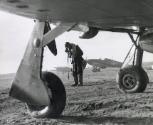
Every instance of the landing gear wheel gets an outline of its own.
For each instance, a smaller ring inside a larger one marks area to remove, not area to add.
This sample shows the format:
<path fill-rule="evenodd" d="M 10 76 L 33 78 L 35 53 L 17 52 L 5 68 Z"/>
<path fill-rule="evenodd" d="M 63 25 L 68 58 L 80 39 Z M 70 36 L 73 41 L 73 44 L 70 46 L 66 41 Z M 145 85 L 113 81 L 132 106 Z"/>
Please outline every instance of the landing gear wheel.
<path fill-rule="evenodd" d="M 50 105 L 46 106 L 42 106 L 34 105 L 27 104 L 27 106 L 31 116 L 38 118 L 47 118 L 45 117 L 50 118 L 57 117 L 61 114 L 65 107 L 66 101 L 66 94 L 64 86 L 62 82 L 55 74 L 48 72 L 43 72 L 42 75 L 42 80 L 46 83 L 48 84 L 46 85 L 48 89 L 49 93 L 50 101 L 51 102 Z"/>
<path fill-rule="evenodd" d="M 124 68 L 119 71 L 117 77 L 117 82 L 119 85 L 119 89 L 120 89 L 126 93 L 133 93 L 144 92 L 145 88 L 146 90 L 147 84 L 148 82 L 149 84 L 149 79 L 147 74 L 142 67 L 134 66 L 131 66 Z"/>

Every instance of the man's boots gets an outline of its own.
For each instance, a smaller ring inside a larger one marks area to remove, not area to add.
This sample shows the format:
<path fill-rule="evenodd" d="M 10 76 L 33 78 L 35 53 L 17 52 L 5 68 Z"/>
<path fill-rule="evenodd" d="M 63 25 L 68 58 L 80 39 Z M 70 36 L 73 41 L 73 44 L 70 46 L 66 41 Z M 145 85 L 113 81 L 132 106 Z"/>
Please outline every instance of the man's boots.
<path fill-rule="evenodd" d="M 74 76 L 73 74 L 75 84 L 71 85 L 73 86 L 77 86 L 78 84 L 78 78 L 76 74 Z"/>
<path fill-rule="evenodd" d="M 77 86 L 83 86 L 83 74 L 79 74 L 79 83 L 81 83 Z"/>

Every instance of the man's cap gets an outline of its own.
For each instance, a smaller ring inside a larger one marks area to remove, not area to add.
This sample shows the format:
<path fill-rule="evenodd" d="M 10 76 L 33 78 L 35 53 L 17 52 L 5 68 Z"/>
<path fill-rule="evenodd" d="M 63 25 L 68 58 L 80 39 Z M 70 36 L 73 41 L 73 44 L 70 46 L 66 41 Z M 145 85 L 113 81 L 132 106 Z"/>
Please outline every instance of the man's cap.
<path fill-rule="evenodd" d="M 70 45 L 70 43 L 68 42 L 66 42 L 65 45 L 66 46 Z"/>

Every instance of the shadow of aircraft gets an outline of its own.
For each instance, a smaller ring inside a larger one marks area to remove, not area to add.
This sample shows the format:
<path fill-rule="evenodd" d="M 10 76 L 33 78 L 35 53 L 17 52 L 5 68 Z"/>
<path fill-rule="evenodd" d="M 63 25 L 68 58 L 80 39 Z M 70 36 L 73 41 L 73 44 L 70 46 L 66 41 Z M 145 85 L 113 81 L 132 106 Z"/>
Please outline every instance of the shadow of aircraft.
<path fill-rule="evenodd" d="M 127 117 L 104 117 L 106 116 L 99 117 L 83 116 L 62 116 L 58 118 L 58 120 L 64 122 L 64 123 L 77 124 L 88 124 L 92 125 L 96 124 L 107 125 L 152 125 L 153 123 L 153 118 L 149 117 L 142 118 L 138 117 L 129 118 Z"/>

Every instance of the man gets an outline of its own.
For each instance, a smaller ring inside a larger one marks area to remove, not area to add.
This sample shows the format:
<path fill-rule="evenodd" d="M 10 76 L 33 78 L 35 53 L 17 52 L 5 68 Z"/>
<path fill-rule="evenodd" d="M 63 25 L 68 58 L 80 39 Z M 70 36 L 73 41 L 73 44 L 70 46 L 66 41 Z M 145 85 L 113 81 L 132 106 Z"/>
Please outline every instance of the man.
<path fill-rule="evenodd" d="M 68 53 L 68 58 L 72 58 L 72 62 L 71 62 L 73 66 L 72 70 L 75 84 L 71 85 L 74 86 L 78 86 L 76 85 L 80 86 L 83 86 L 83 69 L 84 69 L 86 65 L 86 61 L 83 59 L 82 54 L 83 56 L 83 51 L 81 50 L 79 46 L 72 43 L 66 42 L 65 46 L 66 50 L 64 51 Z M 79 82 L 81 84 L 78 84 L 78 80 Z"/>

